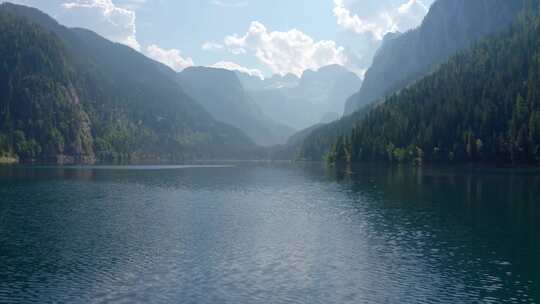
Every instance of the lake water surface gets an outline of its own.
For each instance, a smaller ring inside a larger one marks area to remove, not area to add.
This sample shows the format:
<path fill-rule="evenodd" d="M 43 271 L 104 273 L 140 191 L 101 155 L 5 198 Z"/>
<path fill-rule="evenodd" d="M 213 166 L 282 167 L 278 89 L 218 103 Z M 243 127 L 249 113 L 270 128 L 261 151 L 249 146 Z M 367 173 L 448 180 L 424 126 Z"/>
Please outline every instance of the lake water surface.
<path fill-rule="evenodd" d="M 0 167 L 0 303 L 310 303 L 540 303 L 540 172 L 536 170 L 419 168 L 365 166 L 344 170 L 326 169 L 321 165 L 269 165 L 240 164 L 232 166 L 116 167 Z"/>

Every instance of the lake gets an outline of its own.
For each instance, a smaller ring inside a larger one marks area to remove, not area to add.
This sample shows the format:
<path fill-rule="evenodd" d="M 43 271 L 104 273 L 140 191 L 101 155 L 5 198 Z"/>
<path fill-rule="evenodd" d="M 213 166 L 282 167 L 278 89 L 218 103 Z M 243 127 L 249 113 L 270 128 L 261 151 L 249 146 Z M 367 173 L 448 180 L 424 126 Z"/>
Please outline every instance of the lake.
<path fill-rule="evenodd" d="M 48 167 L 0 167 L 0 303 L 310 303 L 540 303 L 540 171 L 533 169 L 458 168 L 361 166 L 344 169 L 329 169 L 319 164 L 245 164 L 220 166 Z"/>

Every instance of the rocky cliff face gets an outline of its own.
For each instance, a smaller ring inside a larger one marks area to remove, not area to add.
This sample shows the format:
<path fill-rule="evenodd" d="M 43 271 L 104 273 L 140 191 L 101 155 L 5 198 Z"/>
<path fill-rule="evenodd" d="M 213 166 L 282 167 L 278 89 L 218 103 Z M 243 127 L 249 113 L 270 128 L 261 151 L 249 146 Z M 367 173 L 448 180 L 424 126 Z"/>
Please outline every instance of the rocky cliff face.
<path fill-rule="evenodd" d="M 444 62 L 458 51 L 468 48 L 482 38 L 508 28 L 519 13 L 524 4 L 524 0 L 439 0 L 433 4 L 428 14 L 419 28 L 400 35 L 389 36 L 378 51 L 371 67 L 368 71 L 362 87 L 359 92 L 352 96 L 347 102 L 345 114 L 350 114 L 362 107 L 408 86 L 434 70 L 436 66 Z"/>

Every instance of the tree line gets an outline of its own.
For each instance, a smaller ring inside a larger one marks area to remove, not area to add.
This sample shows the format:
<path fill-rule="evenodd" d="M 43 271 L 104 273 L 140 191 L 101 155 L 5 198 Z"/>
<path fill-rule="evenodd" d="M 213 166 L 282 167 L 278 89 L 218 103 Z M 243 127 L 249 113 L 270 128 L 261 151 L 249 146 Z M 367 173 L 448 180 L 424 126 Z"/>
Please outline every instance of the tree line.
<path fill-rule="evenodd" d="M 468 50 L 456 55 L 430 75 L 413 85 L 394 94 L 356 121 L 352 131 L 335 139 L 327 155 L 327 160 L 332 163 L 370 161 L 407 162 L 492 162 L 515 163 L 540 163 L 540 14 L 529 12 L 521 15 L 514 26 L 505 33 L 485 39 Z"/>

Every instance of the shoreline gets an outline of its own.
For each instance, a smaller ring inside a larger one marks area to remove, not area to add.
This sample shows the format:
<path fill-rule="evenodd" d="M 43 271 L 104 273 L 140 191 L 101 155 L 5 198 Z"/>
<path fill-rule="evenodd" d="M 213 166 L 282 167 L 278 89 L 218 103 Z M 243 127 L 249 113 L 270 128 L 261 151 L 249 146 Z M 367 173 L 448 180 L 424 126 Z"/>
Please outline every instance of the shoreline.
<path fill-rule="evenodd" d="M 8 156 L 0 156 L 0 165 L 9 165 L 18 164 L 19 162 L 19 160 L 17 158 Z"/>

